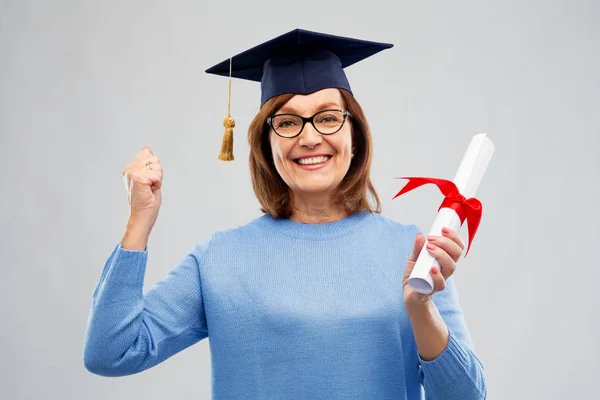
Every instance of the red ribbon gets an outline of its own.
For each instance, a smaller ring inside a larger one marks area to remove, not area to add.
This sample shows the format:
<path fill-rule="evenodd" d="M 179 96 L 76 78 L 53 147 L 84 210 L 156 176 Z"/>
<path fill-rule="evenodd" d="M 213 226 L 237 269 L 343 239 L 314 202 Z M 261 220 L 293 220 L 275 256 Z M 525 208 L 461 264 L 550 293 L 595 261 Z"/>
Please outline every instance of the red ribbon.
<path fill-rule="evenodd" d="M 465 257 L 468 253 L 472 242 L 474 238 L 480 222 L 482 214 L 482 204 L 478 199 L 474 198 L 466 199 L 459 191 L 455 184 L 451 181 L 443 179 L 418 177 L 401 177 L 397 179 L 408 179 L 409 181 L 393 198 L 393 199 L 407 192 L 425 184 L 435 184 L 440 190 L 445 197 L 438 210 L 445 208 L 450 208 L 454 210 L 459 217 L 461 224 L 466 220 L 468 223 L 468 245 Z"/>

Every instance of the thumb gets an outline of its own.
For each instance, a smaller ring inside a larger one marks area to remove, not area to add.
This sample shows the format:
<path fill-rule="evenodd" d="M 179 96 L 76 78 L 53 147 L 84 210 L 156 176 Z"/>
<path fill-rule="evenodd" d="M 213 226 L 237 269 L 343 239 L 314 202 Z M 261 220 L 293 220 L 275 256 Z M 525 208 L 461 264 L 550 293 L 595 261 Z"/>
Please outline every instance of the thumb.
<path fill-rule="evenodd" d="M 411 273 L 416 263 L 416 261 L 425 242 L 426 241 L 424 236 L 422 233 L 418 232 L 416 236 L 412 251 L 408 258 L 404 269 L 403 278 L 404 285 L 407 285 L 407 280 Z"/>
<path fill-rule="evenodd" d="M 407 262 L 415 263 L 417 259 L 426 240 L 424 235 L 420 232 L 418 232 L 416 236 L 412 251 L 408 258 Z"/>

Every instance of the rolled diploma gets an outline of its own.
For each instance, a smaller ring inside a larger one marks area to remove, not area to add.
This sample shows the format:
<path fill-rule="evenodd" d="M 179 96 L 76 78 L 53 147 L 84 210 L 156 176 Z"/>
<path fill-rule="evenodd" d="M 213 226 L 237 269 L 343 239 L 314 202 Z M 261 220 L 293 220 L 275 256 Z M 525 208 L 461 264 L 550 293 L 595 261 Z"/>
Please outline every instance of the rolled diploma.
<path fill-rule="evenodd" d="M 480 133 L 473 137 L 467 150 L 463 158 L 453 181 L 460 193 L 468 199 L 474 196 L 484 174 L 490 161 L 495 148 L 491 140 L 487 137 L 485 133 Z M 424 294 L 430 294 L 433 290 L 434 284 L 429 270 L 434 266 L 439 269 L 439 263 L 430 254 L 426 249 L 427 239 L 416 261 L 416 262 L 408 281 L 409 285 L 415 290 Z M 448 227 L 457 233 L 461 225 L 459 217 L 453 209 L 447 208 L 442 208 L 438 213 L 436 218 L 429 232 L 430 235 L 441 236 L 443 227 Z"/>

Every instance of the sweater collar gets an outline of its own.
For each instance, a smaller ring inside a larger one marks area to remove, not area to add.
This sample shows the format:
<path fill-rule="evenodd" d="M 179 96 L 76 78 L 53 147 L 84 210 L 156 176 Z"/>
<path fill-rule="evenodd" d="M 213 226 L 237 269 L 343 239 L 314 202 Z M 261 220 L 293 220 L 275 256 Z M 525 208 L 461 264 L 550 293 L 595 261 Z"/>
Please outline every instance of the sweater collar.
<path fill-rule="evenodd" d="M 286 235 L 299 238 L 318 240 L 328 239 L 344 235 L 358 228 L 366 222 L 373 213 L 366 211 L 358 211 L 338 221 L 316 224 L 304 223 L 295 221 L 285 218 L 274 218 L 268 214 L 265 214 L 259 218 L 262 223 Z"/>

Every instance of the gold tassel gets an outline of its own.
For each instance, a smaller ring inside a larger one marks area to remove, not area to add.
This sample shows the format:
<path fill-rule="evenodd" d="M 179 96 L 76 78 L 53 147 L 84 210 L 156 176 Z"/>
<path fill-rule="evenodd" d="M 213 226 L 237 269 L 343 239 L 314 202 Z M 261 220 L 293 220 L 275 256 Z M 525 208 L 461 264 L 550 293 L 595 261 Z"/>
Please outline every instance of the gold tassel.
<path fill-rule="evenodd" d="M 230 57 L 230 69 L 229 84 L 228 107 L 228 114 L 223 123 L 225 130 L 223 138 L 221 150 L 219 154 L 218 159 L 222 161 L 234 161 L 233 148 L 233 129 L 235 126 L 235 122 L 230 114 L 231 92 L 231 80 L 232 64 L 232 60 Z"/>
<path fill-rule="evenodd" d="M 234 161 L 233 148 L 233 127 L 235 127 L 235 123 L 233 119 L 229 116 L 224 119 L 223 124 L 225 128 L 225 132 L 223 138 L 221 150 L 218 159 L 224 161 Z"/>

